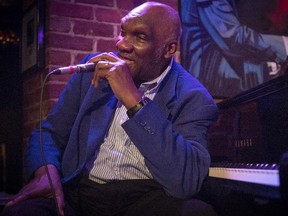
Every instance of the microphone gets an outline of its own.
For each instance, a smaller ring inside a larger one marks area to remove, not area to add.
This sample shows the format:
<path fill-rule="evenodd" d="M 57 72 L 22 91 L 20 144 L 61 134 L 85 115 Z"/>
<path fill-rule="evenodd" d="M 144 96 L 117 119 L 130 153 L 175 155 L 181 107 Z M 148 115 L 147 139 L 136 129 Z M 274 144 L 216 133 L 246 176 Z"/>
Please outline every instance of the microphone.
<path fill-rule="evenodd" d="M 96 64 L 98 63 L 94 62 L 93 63 L 81 64 L 80 64 L 73 66 L 61 67 L 54 70 L 50 73 L 62 75 L 63 74 L 68 74 L 79 73 L 94 72 Z"/>

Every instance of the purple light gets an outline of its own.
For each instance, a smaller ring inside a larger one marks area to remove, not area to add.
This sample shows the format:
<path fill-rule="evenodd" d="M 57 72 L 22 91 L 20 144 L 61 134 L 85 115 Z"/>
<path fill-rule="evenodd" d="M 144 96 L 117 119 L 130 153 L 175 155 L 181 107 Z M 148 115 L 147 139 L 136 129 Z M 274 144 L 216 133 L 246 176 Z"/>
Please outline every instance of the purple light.
<path fill-rule="evenodd" d="M 44 27 L 40 27 L 38 33 L 38 43 L 41 47 L 44 43 Z"/>

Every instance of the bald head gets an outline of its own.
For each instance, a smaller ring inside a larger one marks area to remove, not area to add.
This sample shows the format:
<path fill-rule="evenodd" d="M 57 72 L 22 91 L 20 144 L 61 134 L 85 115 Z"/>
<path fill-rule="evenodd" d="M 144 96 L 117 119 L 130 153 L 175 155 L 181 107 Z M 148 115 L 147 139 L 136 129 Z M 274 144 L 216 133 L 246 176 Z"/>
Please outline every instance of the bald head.
<path fill-rule="evenodd" d="M 128 13 L 123 19 L 134 19 L 136 18 L 141 20 L 145 20 L 153 26 L 155 26 L 156 34 L 159 35 L 164 34 L 166 35 L 165 39 L 168 40 L 174 40 L 178 41 L 182 31 L 181 27 L 181 23 L 178 12 L 174 9 L 168 5 L 157 2 L 146 2 L 135 8 Z"/>

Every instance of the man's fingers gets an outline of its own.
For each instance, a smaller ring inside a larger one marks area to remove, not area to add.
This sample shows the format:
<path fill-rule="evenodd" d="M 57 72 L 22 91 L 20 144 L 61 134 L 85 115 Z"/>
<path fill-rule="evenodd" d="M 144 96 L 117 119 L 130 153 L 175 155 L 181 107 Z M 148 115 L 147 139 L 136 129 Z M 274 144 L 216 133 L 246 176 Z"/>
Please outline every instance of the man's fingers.
<path fill-rule="evenodd" d="M 105 78 L 110 69 L 114 66 L 112 62 L 105 60 L 101 60 L 97 63 L 96 67 L 96 71 L 93 76 L 93 78 L 91 82 L 91 84 L 95 87 L 93 88 L 97 88 L 99 84 L 100 79 L 101 79 Z"/>
<path fill-rule="evenodd" d="M 96 66 L 97 69 L 100 70 L 111 69 L 109 68 L 113 67 L 113 62 L 111 62 L 107 60 L 102 60 L 98 62 Z"/>
<path fill-rule="evenodd" d="M 57 204 L 58 206 L 58 210 L 61 216 L 63 215 L 64 216 L 65 203 L 64 200 L 63 196 L 61 194 L 60 196 L 56 195 Z"/>
<path fill-rule="evenodd" d="M 55 194 L 56 201 L 57 203 L 57 207 L 59 215 L 64 216 L 64 212 L 65 204 L 63 191 L 59 176 L 53 176 L 54 181 L 53 185 Z M 55 174 L 59 175 L 56 173 L 52 173 L 52 175 Z"/>
<path fill-rule="evenodd" d="M 22 193 L 15 195 L 8 203 L 7 202 L 5 206 L 8 207 L 13 205 L 21 201 L 26 200 L 29 196 L 25 193 Z"/>
<path fill-rule="evenodd" d="M 90 59 L 89 60 L 87 63 L 95 62 L 99 63 L 101 61 L 115 61 L 115 57 L 114 53 L 113 55 L 110 53 L 102 53 L 102 54 L 95 56 Z"/>
<path fill-rule="evenodd" d="M 30 183 L 25 186 L 14 196 L 12 198 L 6 205 L 6 206 L 10 206 L 15 204 L 21 201 L 26 200 L 30 198 L 36 197 L 39 196 L 43 196 L 43 191 L 48 191 L 46 190 L 42 190 L 44 189 L 40 187 L 39 189 L 37 186 L 37 182 L 39 181 L 32 180 Z"/>

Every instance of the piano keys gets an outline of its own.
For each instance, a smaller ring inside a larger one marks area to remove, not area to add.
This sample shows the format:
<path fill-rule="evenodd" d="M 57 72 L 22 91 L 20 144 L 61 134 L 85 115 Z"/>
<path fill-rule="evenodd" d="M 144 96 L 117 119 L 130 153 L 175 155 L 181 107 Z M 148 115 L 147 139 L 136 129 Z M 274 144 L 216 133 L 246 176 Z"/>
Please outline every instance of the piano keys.
<path fill-rule="evenodd" d="M 209 168 L 209 183 L 219 185 L 228 189 L 251 195 L 257 197 L 281 200 L 280 181 L 280 175 L 278 165 L 273 169 L 266 169 L 260 168 L 262 169 L 240 168 L 235 166 L 235 163 L 233 166 L 229 166 L 229 163 L 224 165 L 219 164 L 218 166 L 212 167 Z"/>
<path fill-rule="evenodd" d="M 241 166 L 237 167 L 229 166 L 229 162 L 228 165 L 226 164 L 222 166 L 220 165 L 216 167 L 210 167 L 209 170 L 209 176 L 212 177 L 224 179 L 234 180 L 239 181 L 250 183 L 265 185 L 275 187 L 280 187 L 280 182 L 278 166 L 274 163 L 275 169 L 267 168 L 240 168 Z"/>
<path fill-rule="evenodd" d="M 285 74 L 253 88 L 234 97 L 218 103 L 219 111 L 219 118 L 215 125 L 209 130 L 208 137 L 208 146 L 211 156 L 211 166 L 209 170 L 209 175 L 208 182 L 216 181 L 225 187 L 258 197 L 262 197 L 272 199 L 279 199 L 288 200 L 288 154 L 288 73 Z"/>

